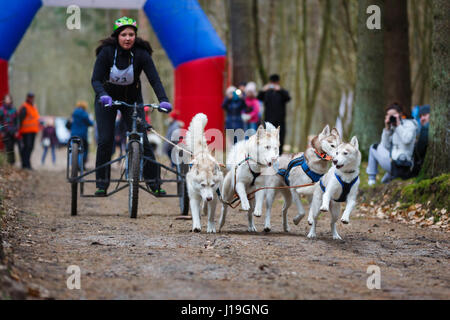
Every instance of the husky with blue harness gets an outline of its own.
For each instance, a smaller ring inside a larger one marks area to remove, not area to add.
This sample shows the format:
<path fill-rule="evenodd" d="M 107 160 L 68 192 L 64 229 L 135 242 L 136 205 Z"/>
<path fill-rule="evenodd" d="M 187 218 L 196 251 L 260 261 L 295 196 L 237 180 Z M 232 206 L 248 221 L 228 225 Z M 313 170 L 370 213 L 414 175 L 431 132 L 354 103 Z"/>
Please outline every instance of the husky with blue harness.
<path fill-rule="evenodd" d="M 358 147 L 358 141 L 356 137 L 353 137 L 350 143 L 344 143 L 339 146 L 333 156 L 333 165 L 327 173 L 320 179 L 319 183 L 314 186 L 314 192 L 308 218 L 308 222 L 311 226 L 308 238 L 316 238 L 316 227 L 318 215 L 322 212 L 330 211 L 331 215 L 331 228 L 333 239 L 337 239 L 342 240 L 336 229 L 336 223 L 340 215 L 341 203 L 346 202 L 346 206 L 341 219 L 342 224 L 349 224 L 349 217 L 356 204 L 357 193 L 360 181 L 359 177 L 359 173 L 361 161 L 361 154 Z"/>
<path fill-rule="evenodd" d="M 283 222 L 283 230 L 289 233 L 289 228 L 287 220 L 287 213 L 293 199 L 297 207 L 299 213 L 294 219 L 294 223 L 298 224 L 305 214 L 299 194 L 312 194 L 314 186 L 298 188 L 284 188 L 289 185 L 289 187 L 308 184 L 317 182 L 327 171 L 331 157 L 328 155 L 332 154 L 341 141 L 338 131 L 334 128 L 330 131 L 328 124 L 319 135 L 314 137 L 311 142 L 311 146 L 303 153 L 292 155 L 281 155 L 276 166 L 274 164 L 275 174 L 266 176 L 264 184 L 268 189 L 257 192 L 256 208 L 254 214 L 256 216 L 261 216 L 262 206 L 264 197 L 258 196 L 258 193 L 265 192 L 266 205 L 265 230 L 268 233 L 271 229 L 271 213 L 272 205 L 278 192 L 281 192 L 284 198 L 284 205 L 282 210 Z"/>

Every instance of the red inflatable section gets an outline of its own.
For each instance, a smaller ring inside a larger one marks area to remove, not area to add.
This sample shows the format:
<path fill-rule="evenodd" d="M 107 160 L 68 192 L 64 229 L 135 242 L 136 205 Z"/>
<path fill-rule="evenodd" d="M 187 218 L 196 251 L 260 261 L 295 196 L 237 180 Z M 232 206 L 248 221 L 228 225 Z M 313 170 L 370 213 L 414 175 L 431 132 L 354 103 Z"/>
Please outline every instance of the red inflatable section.
<path fill-rule="evenodd" d="M 3 101 L 3 97 L 9 92 L 8 79 L 8 62 L 2 59 L 0 59 L 0 105 Z M 0 139 L 0 151 L 4 151 L 4 145 L 2 139 Z"/>
<path fill-rule="evenodd" d="M 8 61 L 1 59 L 0 60 L 0 103 L 3 99 L 4 95 L 5 95 L 9 92 L 8 79 Z"/>
<path fill-rule="evenodd" d="M 182 120 L 185 124 L 186 129 L 194 115 L 200 112 L 206 114 L 208 118 L 208 123 L 206 129 L 214 128 L 224 132 L 224 115 L 221 107 L 224 96 L 224 88 L 223 88 L 226 59 L 224 56 L 217 57 L 203 58 L 180 64 L 175 71 L 175 107 L 179 112 Z"/>

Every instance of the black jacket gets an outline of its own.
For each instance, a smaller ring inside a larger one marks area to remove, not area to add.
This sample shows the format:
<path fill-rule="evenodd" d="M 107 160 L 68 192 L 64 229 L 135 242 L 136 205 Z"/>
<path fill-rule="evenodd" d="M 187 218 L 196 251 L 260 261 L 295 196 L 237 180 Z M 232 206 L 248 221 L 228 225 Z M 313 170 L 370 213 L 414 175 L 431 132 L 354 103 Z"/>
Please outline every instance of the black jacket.
<path fill-rule="evenodd" d="M 143 48 L 135 45 L 131 50 L 134 55 L 134 60 L 133 64 L 134 72 L 134 82 L 130 85 L 123 86 L 113 84 L 108 82 L 110 73 L 110 69 L 114 64 L 115 45 L 106 45 L 101 48 L 95 63 L 91 81 L 96 94 L 96 101 L 100 96 L 107 95 L 111 96 L 113 100 L 120 100 L 129 103 L 137 102 L 142 103 L 143 101 L 141 89 L 140 74 L 144 71 L 159 101 L 159 102 L 168 101 L 168 99 L 151 56 L 149 52 Z M 129 50 L 124 50 L 119 45 L 117 51 L 116 66 L 120 69 L 124 69 L 128 67 L 131 61 L 131 55 Z"/>
<path fill-rule="evenodd" d="M 270 89 L 266 91 L 260 91 L 258 95 L 257 99 L 263 101 L 265 109 L 264 110 L 264 116 L 265 120 L 271 123 L 275 126 L 282 125 L 285 123 L 286 111 L 286 105 L 291 99 L 291 98 L 287 90 L 283 89 L 277 90 Z"/>

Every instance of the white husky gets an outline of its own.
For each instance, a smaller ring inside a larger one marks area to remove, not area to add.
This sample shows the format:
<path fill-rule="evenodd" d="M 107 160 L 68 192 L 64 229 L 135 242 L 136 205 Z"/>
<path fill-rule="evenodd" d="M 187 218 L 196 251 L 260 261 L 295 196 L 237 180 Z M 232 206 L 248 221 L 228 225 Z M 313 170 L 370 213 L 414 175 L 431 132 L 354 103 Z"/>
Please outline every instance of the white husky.
<path fill-rule="evenodd" d="M 361 154 L 358 148 L 358 141 L 356 137 L 353 137 L 350 143 L 344 143 L 339 146 L 333 156 L 333 165 L 327 173 L 321 180 L 320 183 L 315 185 L 314 193 L 308 217 L 308 222 L 311 226 L 308 238 L 316 238 L 316 227 L 319 210 L 322 212 L 331 211 L 331 228 L 333 239 L 342 239 L 336 229 L 336 223 L 340 214 L 340 202 L 347 202 L 341 221 L 345 224 L 349 223 L 349 217 L 351 212 L 355 207 L 358 188 L 360 182 L 359 177 L 359 169 L 361 161 Z"/>
<path fill-rule="evenodd" d="M 204 134 L 204 129 L 207 122 L 207 116 L 202 113 L 198 113 L 192 120 L 186 134 L 185 141 L 187 147 L 193 154 L 192 166 L 186 176 L 187 189 L 190 201 L 190 206 L 193 224 L 192 230 L 195 232 L 201 232 L 200 213 L 202 205 L 204 210 L 208 217 L 207 233 L 216 233 L 214 218 L 217 200 L 216 190 L 220 188 L 223 181 L 223 175 L 217 162 L 214 157 L 210 154 Z"/>
<path fill-rule="evenodd" d="M 241 141 L 235 144 L 231 149 L 227 159 L 227 167 L 229 171 L 224 178 L 222 189 L 222 197 L 225 202 L 231 202 L 236 192 L 241 202 L 241 209 L 248 212 L 248 231 L 253 233 L 257 231 L 253 221 L 253 213 L 255 202 L 254 198 L 250 201 L 246 195 L 255 189 L 263 186 L 264 180 L 261 175 L 262 171 L 272 166 L 279 156 L 279 127 L 275 128 L 271 123 L 266 122 L 266 129 L 259 125 L 257 132 L 247 140 Z M 223 203 L 219 225 L 219 232 L 225 223 L 227 211 L 227 205 Z M 264 197 L 264 193 L 257 192 L 255 196 L 260 196 Z"/>
<path fill-rule="evenodd" d="M 283 223 L 283 230 L 289 233 L 289 228 L 287 218 L 287 213 L 293 199 L 297 207 L 298 213 L 294 220 L 295 225 L 299 223 L 306 213 L 301 202 L 299 195 L 303 195 L 312 194 L 314 190 L 313 186 L 298 188 L 297 190 L 293 189 L 270 189 L 274 187 L 293 186 L 307 184 L 316 182 L 327 172 L 329 163 L 331 159 L 329 155 L 333 154 L 337 147 L 342 142 L 339 133 L 334 127 L 330 132 L 328 124 L 319 135 L 314 137 L 311 142 L 311 147 L 304 152 L 293 155 L 282 155 L 279 157 L 277 170 L 281 169 L 282 174 L 285 169 L 289 169 L 283 173 L 287 173 L 284 177 L 279 174 L 269 175 L 265 177 L 265 186 L 270 187 L 269 189 L 258 191 L 257 193 L 261 193 L 265 191 L 266 203 L 265 232 L 271 231 L 271 211 L 273 203 L 278 192 L 281 192 L 284 198 L 284 203 L 282 211 Z M 262 212 L 258 211 L 262 207 L 262 204 L 257 202 L 254 216 L 260 216 Z M 263 201 L 262 197 L 258 196 L 256 201 Z"/>

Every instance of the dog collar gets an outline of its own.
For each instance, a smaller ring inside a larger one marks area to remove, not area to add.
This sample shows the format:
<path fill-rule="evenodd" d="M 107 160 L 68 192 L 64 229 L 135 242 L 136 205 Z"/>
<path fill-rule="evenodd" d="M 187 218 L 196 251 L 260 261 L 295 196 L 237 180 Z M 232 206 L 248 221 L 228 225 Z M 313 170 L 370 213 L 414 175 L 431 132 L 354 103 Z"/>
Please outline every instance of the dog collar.
<path fill-rule="evenodd" d="M 325 153 L 319 153 L 315 148 L 314 150 L 315 154 L 322 160 L 329 161 L 333 160 L 331 159 L 333 158 Z"/>

